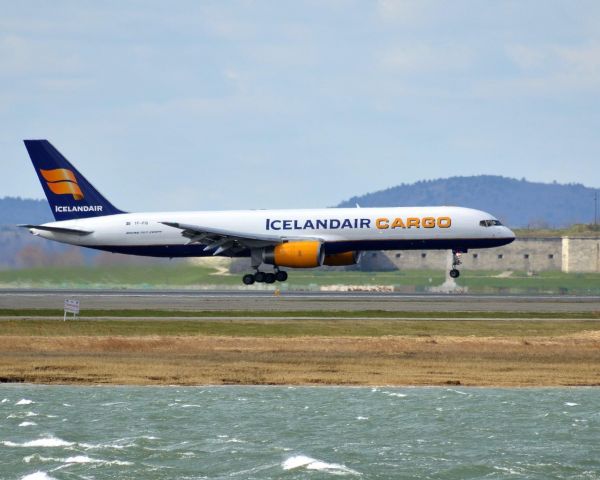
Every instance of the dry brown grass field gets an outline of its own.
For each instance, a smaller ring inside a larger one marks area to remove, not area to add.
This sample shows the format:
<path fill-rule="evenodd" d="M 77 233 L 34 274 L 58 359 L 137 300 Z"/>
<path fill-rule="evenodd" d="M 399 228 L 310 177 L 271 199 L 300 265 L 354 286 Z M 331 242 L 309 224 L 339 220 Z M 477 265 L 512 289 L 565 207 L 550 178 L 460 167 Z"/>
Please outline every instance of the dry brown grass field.
<path fill-rule="evenodd" d="M 396 334 L 363 335 L 349 327 L 345 333 L 319 335 L 313 321 L 309 334 L 298 331 L 287 336 L 268 334 L 268 329 L 259 335 L 240 335 L 231 330 L 231 321 L 227 334 L 197 332 L 158 334 L 147 331 L 143 334 L 103 334 L 97 323 L 90 326 L 94 331 L 88 334 L 80 328 L 71 334 L 47 335 L 34 328 L 26 335 L 20 320 L 15 331 L 5 324 L 0 332 L 0 381 L 73 384 L 227 384 L 364 385 L 426 385 L 529 386 L 600 385 L 600 322 L 538 320 L 529 328 L 518 330 L 508 321 L 498 322 L 492 335 L 487 321 L 452 322 L 453 328 L 435 333 L 426 321 L 421 322 L 428 333 L 421 333 L 413 324 L 409 334 L 402 334 L 401 327 Z M 243 328 L 244 321 L 238 319 L 239 327 Z"/>

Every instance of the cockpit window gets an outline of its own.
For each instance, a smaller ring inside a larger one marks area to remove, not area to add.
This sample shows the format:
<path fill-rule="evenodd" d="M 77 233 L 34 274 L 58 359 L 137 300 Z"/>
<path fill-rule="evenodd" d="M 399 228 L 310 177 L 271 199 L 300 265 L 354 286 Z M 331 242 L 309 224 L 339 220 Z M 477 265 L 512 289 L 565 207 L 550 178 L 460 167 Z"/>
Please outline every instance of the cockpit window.
<path fill-rule="evenodd" d="M 498 220 L 494 219 L 491 219 L 487 220 L 483 220 L 479 222 L 480 226 L 486 227 L 497 226 L 502 226 L 501 222 Z"/>

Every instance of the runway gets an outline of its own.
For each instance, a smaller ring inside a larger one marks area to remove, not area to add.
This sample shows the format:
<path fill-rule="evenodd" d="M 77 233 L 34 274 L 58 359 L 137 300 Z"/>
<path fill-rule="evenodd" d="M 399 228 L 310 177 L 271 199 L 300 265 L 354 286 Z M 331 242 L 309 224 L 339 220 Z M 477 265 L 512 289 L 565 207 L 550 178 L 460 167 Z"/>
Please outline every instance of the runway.
<path fill-rule="evenodd" d="M 549 296 L 493 295 L 460 295 L 377 293 L 283 292 L 279 295 L 264 291 L 133 290 L 122 291 L 110 290 L 0 290 L 0 309 L 51 308 L 62 309 L 64 298 L 75 298 L 80 300 L 82 309 L 145 309 L 179 311 L 312 311 L 316 310 L 335 311 L 357 311 L 372 310 L 418 312 L 454 312 L 458 311 L 479 312 L 600 312 L 600 296 Z"/>

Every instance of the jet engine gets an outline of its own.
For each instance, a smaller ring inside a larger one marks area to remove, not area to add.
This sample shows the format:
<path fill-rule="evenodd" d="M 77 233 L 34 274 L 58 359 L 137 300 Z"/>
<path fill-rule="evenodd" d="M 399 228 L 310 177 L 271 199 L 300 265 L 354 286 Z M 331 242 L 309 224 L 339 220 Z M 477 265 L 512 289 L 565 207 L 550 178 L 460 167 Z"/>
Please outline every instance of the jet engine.
<path fill-rule="evenodd" d="M 323 263 L 324 265 L 333 266 L 337 266 L 352 265 L 356 264 L 360 260 L 361 252 L 357 251 L 349 251 L 335 254 L 325 255 Z"/>
<path fill-rule="evenodd" d="M 264 263 L 282 267 L 305 268 L 311 268 L 321 266 L 324 260 L 324 251 L 321 242 L 317 241 L 293 241 L 280 244 L 273 247 L 268 247 L 264 249 L 262 254 Z"/>

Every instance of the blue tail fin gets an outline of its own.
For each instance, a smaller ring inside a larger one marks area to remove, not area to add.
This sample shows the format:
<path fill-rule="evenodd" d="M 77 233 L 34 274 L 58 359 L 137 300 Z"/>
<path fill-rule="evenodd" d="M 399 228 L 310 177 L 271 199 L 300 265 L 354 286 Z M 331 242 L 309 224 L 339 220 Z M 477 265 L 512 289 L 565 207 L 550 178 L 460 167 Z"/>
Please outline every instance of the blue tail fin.
<path fill-rule="evenodd" d="M 102 196 L 52 144 L 46 140 L 23 140 L 48 200 L 54 216 L 57 221 L 108 215 L 123 213 Z"/>

